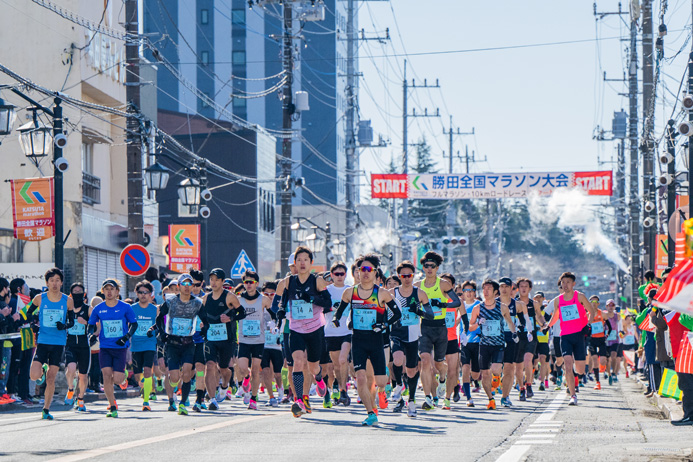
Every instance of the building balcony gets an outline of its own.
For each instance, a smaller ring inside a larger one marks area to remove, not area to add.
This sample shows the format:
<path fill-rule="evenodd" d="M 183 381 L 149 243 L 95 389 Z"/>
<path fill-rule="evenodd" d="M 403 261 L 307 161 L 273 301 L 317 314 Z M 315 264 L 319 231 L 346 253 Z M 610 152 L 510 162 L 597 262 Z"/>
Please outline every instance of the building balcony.
<path fill-rule="evenodd" d="M 100 204 L 101 202 L 100 196 L 101 190 L 100 178 L 94 176 L 85 172 L 82 173 L 83 183 L 83 202 L 89 205 Z"/>

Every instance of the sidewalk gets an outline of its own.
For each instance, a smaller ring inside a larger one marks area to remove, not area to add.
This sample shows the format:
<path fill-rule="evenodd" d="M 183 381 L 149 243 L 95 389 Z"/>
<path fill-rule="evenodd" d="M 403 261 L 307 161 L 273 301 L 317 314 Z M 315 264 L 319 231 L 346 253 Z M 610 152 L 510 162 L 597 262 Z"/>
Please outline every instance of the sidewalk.
<path fill-rule="evenodd" d="M 662 411 L 666 418 L 670 420 L 678 420 L 683 418 L 683 412 L 681 403 L 671 398 L 666 398 L 655 393 L 649 400 Z M 637 373 L 631 375 L 631 379 L 637 383 L 643 391 L 647 389 L 647 382 L 640 380 Z"/>

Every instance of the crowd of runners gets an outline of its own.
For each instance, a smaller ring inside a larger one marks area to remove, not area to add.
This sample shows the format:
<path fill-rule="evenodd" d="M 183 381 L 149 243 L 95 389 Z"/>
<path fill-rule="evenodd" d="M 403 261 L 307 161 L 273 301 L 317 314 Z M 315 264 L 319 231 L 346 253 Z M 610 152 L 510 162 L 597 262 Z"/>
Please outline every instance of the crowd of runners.
<path fill-rule="evenodd" d="M 352 265 L 337 261 L 327 273 L 312 273 L 313 253 L 300 245 L 290 257 L 291 274 L 283 279 L 262 284 L 259 274 L 248 270 L 236 287 L 220 267 L 206 275 L 194 270 L 181 275 L 157 295 L 154 283 L 144 280 L 136 284 L 136 300 L 131 305 L 122 300 L 121 282 L 106 278 L 98 295 L 87 301 L 83 284 L 72 284 L 68 294 L 62 293 L 63 273 L 55 267 L 45 273 L 47 291 L 40 293 L 18 312 L 22 322 L 31 324 L 38 338 L 29 377 L 46 387 L 42 418 L 52 420 L 50 409 L 60 363 L 65 362 L 68 390 L 64 401 L 80 412 L 87 412 L 84 398 L 91 361 L 90 349 L 98 343 L 98 360 L 108 404 L 107 417 L 119 417 L 114 390 L 133 374 L 141 390 L 143 412 L 152 411 L 152 402 L 165 392 L 171 413 L 216 412 L 229 400 L 242 401 L 252 411 L 261 406 L 284 406 L 298 419 L 319 402 L 325 408 L 361 404 L 367 413 L 362 425 L 377 425 L 379 413 L 404 413 L 414 419 L 419 411 L 448 410 L 453 406 L 511 407 L 510 392 L 516 388 L 519 401 L 533 400 L 535 389 L 567 390 L 570 405 L 577 405 L 580 388 L 588 385 L 599 391 L 604 380 L 617 383 L 620 370 L 629 373 L 622 352 L 637 349 L 639 334 L 631 316 L 620 316 L 612 299 L 602 306 L 598 296 L 589 297 L 575 290 L 576 276 L 568 271 L 557 278 L 559 296 L 549 300 L 528 278 L 470 281 L 439 271 L 444 257 L 430 250 L 418 262 L 402 261 L 390 277 L 384 277 L 377 254 L 360 255 Z M 350 275 L 354 285 L 345 284 Z"/>

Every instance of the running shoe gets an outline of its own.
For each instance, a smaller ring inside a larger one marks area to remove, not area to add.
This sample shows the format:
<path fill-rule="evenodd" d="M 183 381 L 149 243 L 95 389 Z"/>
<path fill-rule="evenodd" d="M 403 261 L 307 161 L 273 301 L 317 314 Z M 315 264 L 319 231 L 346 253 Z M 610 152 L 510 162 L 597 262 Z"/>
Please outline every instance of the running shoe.
<path fill-rule="evenodd" d="M 157 396 L 155 392 L 152 391 L 150 394 L 149 399 L 151 401 L 155 401 L 157 400 Z"/>
<path fill-rule="evenodd" d="M 271 407 L 278 407 L 278 402 L 277 398 L 270 398 L 268 405 Z"/>
<path fill-rule="evenodd" d="M 629 372 L 626 368 L 626 370 L 625 374 L 626 378 L 629 378 Z"/>
<path fill-rule="evenodd" d="M 505 397 L 507 398 L 501 398 L 501 405 L 505 407 L 511 407 L 512 405 L 511 401 L 510 401 L 509 397 Z"/>
<path fill-rule="evenodd" d="M 330 396 L 329 395 L 325 395 L 325 396 L 323 399 L 323 408 L 327 409 L 332 408 L 332 401 Z"/>
<path fill-rule="evenodd" d="M 243 396 L 243 403 L 244 405 L 248 405 L 250 401 L 250 398 L 251 396 L 249 392 L 245 392 Z"/>
<path fill-rule="evenodd" d="M 190 407 L 190 402 L 189 398 L 187 398 L 184 403 L 181 404 L 185 405 L 183 406 Z"/>
<path fill-rule="evenodd" d="M 43 370 L 42 375 L 36 382 L 37 387 L 38 386 L 42 386 L 45 382 L 46 378 L 46 374 L 48 370 L 48 366 L 47 364 L 43 364 L 42 367 Z M 48 420 L 52 420 L 52 418 Z"/>
<path fill-rule="evenodd" d="M 613 385 L 613 376 L 610 374 L 608 377 L 608 379 L 609 385 Z"/>
<path fill-rule="evenodd" d="M 393 413 L 401 413 L 405 405 L 405 401 L 402 399 L 400 399 L 397 404 L 393 409 Z"/>
<path fill-rule="evenodd" d="M 526 387 L 526 397 L 528 398 L 532 398 L 534 395 L 534 393 L 532 389 L 532 385 L 530 384 L 529 383 Z"/>
<path fill-rule="evenodd" d="M 332 399 L 334 400 L 338 400 L 340 396 L 340 391 L 337 389 L 333 389 L 331 396 Z"/>
<path fill-rule="evenodd" d="M 490 399 L 487 405 L 487 410 L 495 410 L 496 408 L 496 404 L 495 399 Z"/>
<path fill-rule="evenodd" d="M 388 405 L 387 397 L 385 392 L 380 391 L 379 393 L 378 391 L 378 407 L 381 409 L 385 409 L 389 406 Z"/>
<path fill-rule="evenodd" d="M 107 412 L 106 417 L 109 418 L 117 418 L 118 416 L 118 410 L 113 408 L 112 408 Z"/>
<path fill-rule="evenodd" d="M 475 405 L 473 401 L 473 399 L 469 398 L 471 399 L 467 400 L 467 404 L 466 402 L 467 407 L 475 407 Z"/>
<path fill-rule="evenodd" d="M 304 396 L 303 399 L 303 405 L 306 413 L 310 414 L 311 412 L 312 414 L 312 409 L 310 404 L 309 397 L 308 396 Z"/>
<path fill-rule="evenodd" d="M 298 418 L 306 412 L 305 408 L 302 402 L 300 401 L 295 401 L 292 405 L 291 411 L 294 417 Z"/>
<path fill-rule="evenodd" d="M 65 405 L 70 406 L 72 406 L 74 403 L 74 390 L 68 390 L 67 394 L 64 401 Z"/>
<path fill-rule="evenodd" d="M 472 389 L 472 392 L 477 393 L 479 393 L 481 390 L 481 388 L 477 386 Z"/>
<path fill-rule="evenodd" d="M 437 397 L 442 398 L 446 397 L 445 396 L 446 390 L 446 382 L 439 382 L 437 388 L 436 393 Z"/>
<path fill-rule="evenodd" d="M 362 426 L 372 426 L 377 425 L 378 421 L 377 417 L 375 413 L 370 413 L 367 417 L 362 423 Z"/>
<path fill-rule="evenodd" d="M 618 383 L 618 377 L 615 373 L 613 379 L 614 383 Z"/>
<path fill-rule="evenodd" d="M 188 415 L 188 412 L 184 404 L 180 404 L 178 407 L 178 414 L 181 415 Z"/>
<path fill-rule="evenodd" d="M 144 402 L 142 407 L 142 411 L 151 411 L 151 408 L 149 403 L 148 402 Z"/>
<path fill-rule="evenodd" d="M 238 386 L 236 382 L 232 382 L 229 389 L 231 392 L 232 396 L 237 393 L 238 389 Z"/>
<path fill-rule="evenodd" d="M 281 404 L 287 404 L 291 402 L 291 396 L 287 395 L 285 395 L 281 401 Z"/>
<path fill-rule="evenodd" d="M 160 392 L 164 391 L 164 387 L 163 380 L 161 379 L 157 379 L 156 382 L 156 389 L 159 393 Z"/>
<path fill-rule="evenodd" d="M 249 404 L 248 407 L 249 410 L 257 410 L 257 404 L 256 400 L 251 399 Z"/>
<path fill-rule="evenodd" d="M 202 410 L 200 403 L 195 402 L 192 408 L 194 412 L 196 412 L 200 413 Z"/>
<path fill-rule="evenodd" d="M 430 396 L 426 396 L 425 400 L 422 406 L 422 409 L 425 411 L 430 411 L 435 409 L 432 399 Z"/>
<path fill-rule="evenodd" d="M 393 401 L 400 401 L 404 387 L 403 385 L 398 385 L 394 388 L 392 396 Z"/>
<path fill-rule="evenodd" d="M 219 409 L 219 406 L 215 397 L 210 400 L 209 406 L 209 410 L 215 411 Z"/>
<path fill-rule="evenodd" d="M 318 396 L 321 397 L 325 397 L 327 393 L 327 387 L 323 379 L 319 381 L 321 382 L 317 382 L 316 387 L 316 391 Z"/>
<path fill-rule="evenodd" d="M 574 406 L 576 406 L 578 403 L 578 399 L 576 395 L 572 395 L 571 399 L 570 397 L 569 405 Z"/>
<path fill-rule="evenodd" d="M 86 407 L 83 400 L 79 400 L 78 399 L 77 404 L 78 402 L 76 410 L 79 412 L 87 412 Z"/>
<path fill-rule="evenodd" d="M 247 377 L 243 379 L 242 384 L 242 388 L 245 393 L 248 393 L 250 390 L 250 379 L 251 378 Z M 245 403 L 243 404 L 247 404 L 249 403 Z"/>
<path fill-rule="evenodd" d="M 461 398 L 460 393 L 460 389 L 459 385 L 455 387 L 453 397 L 453 401 L 455 402 L 459 402 Z"/>
<path fill-rule="evenodd" d="M 391 384 L 392 383 L 387 383 L 385 387 L 385 392 L 388 399 L 388 400 L 390 399 L 393 388 Z"/>
<path fill-rule="evenodd" d="M 526 391 L 524 387 L 520 389 L 519 396 L 519 401 L 526 401 Z"/>
<path fill-rule="evenodd" d="M 54 419 L 47 409 L 43 409 L 42 414 L 42 419 L 45 420 L 52 420 Z"/>
<path fill-rule="evenodd" d="M 562 388 L 563 387 L 559 384 L 558 383 L 554 389 L 556 391 L 560 391 Z"/>
<path fill-rule="evenodd" d="M 408 403 L 408 408 L 407 413 L 408 417 L 412 418 L 416 417 L 416 412 L 417 414 L 416 407 L 416 403 L 413 401 L 411 399 Z"/>
<path fill-rule="evenodd" d="M 543 381 L 540 383 L 539 390 L 540 391 L 545 391 L 546 388 Z"/>
<path fill-rule="evenodd" d="M 176 412 L 177 410 L 176 406 L 174 405 L 176 404 L 170 404 L 168 408 L 168 411 L 172 412 Z"/>
<path fill-rule="evenodd" d="M 601 389 L 601 384 L 600 382 L 596 382 L 596 385 L 594 386 L 594 390 L 601 390 L 602 388 Z"/>
<path fill-rule="evenodd" d="M 450 399 L 446 398 L 445 397 L 444 402 L 442 409 L 446 410 L 450 410 L 451 409 L 450 404 Z"/>

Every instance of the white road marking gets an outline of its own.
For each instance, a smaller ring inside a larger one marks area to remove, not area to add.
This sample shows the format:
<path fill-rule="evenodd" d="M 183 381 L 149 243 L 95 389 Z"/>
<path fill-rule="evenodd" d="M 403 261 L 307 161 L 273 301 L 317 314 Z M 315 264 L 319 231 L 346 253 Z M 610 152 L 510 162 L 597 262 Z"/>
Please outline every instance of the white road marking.
<path fill-rule="evenodd" d="M 514 462 L 519 461 L 530 448 L 532 446 L 524 445 L 514 444 L 502 455 L 497 459 L 497 462 Z"/>

